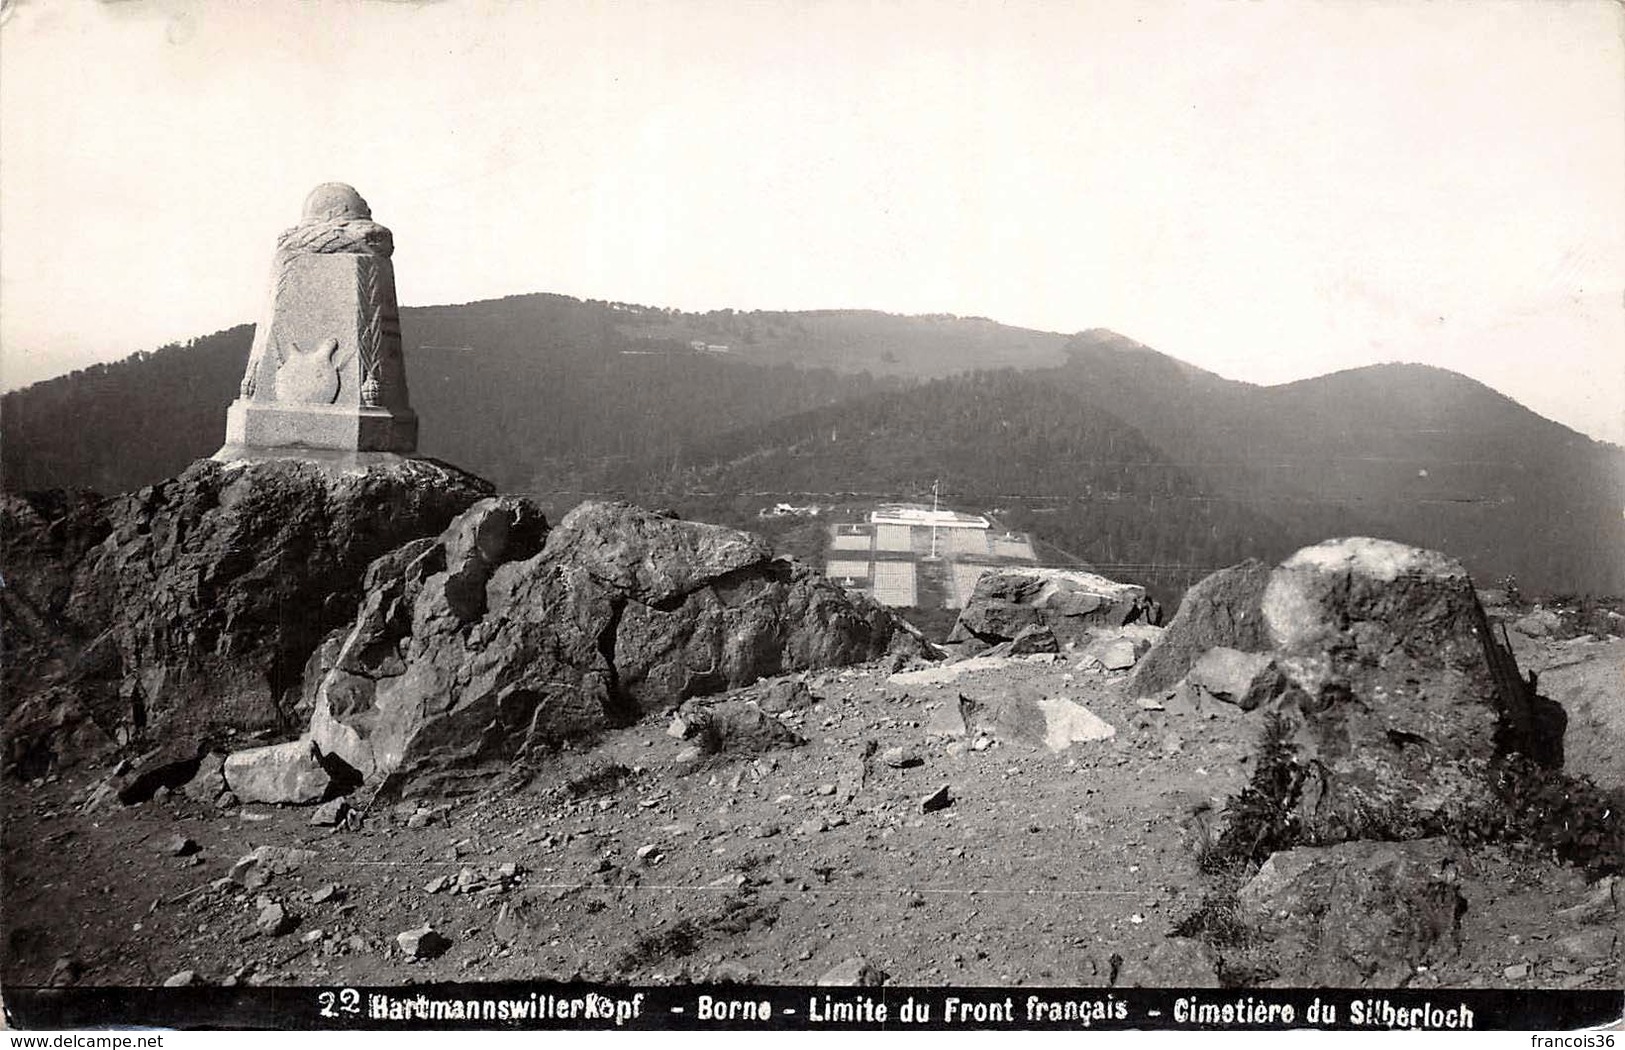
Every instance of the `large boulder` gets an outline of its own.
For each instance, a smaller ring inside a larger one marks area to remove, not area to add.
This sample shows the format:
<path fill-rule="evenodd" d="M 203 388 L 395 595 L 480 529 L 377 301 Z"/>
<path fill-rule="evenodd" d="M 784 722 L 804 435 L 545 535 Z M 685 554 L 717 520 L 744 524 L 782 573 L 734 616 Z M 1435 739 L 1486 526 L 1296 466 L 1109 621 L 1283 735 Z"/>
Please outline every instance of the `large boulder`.
<path fill-rule="evenodd" d="M 794 562 L 774 558 L 762 540 L 721 526 L 685 522 L 620 503 L 593 502 L 580 505 L 546 536 L 535 509 L 524 500 L 501 498 L 479 502 L 435 539 L 410 544 L 380 559 L 368 571 L 361 612 L 343 636 L 317 653 L 327 664 L 311 675 L 311 735 L 325 756 L 337 757 L 386 794 L 453 789 L 465 777 L 477 782 L 518 754 L 678 704 L 688 697 L 724 692 L 767 676 L 874 659 L 895 648 L 923 652 L 920 637 L 878 604 L 852 595 Z"/>
<path fill-rule="evenodd" d="M 1382 540 L 1351 537 L 1304 548 L 1267 573 L 1254 564 L 1235 567 L 1197 586 L 1135 678 L 1161 683 L 1174 669 L 1215 695 L 1272 716 L 1277 747 L 1262 758 L 1260 773 L 1275 812 L 1290 814 L 1292 841 L 1333 842 L 1362 837 L 1407 837 L 1437 832 L 1493 803 L 1489 764 L 1515 751 L 1550 765 L 1561 761 L 1562 710 L 1534 695 L 1508 653 L 1493 637 L 1462 565 L 1442 554 Z M 1238 828 L 1235 835 L 1244 838 L 1258 829 Z"/>
<path fill-rule="evenodd" d="M 1457 884 L 1454 848 L 1444 839 L 1403 842 L 1351 842 L 1329 847 L 1304 847 L 1274 853 L 1238 894 L 1238 918 L 1253 930 L 1251 949 L 1230 961 L 1245 969 L 1254 955 L 1276 974 L 1276 982 L 1287 986 L 1395 988 L 1405 986 L 1421 966 L 1433 966 L 1456 957 L 1461 947 L 1461 918 L 1467 906 Z"/>
<path fill-rule="evenodd" d="M 1217 645 L 1244 652 L 1264 652 L 1272 647 L 1260 605 L 1273 570 L 1263 562 L 1252 559 L 1209 575 L 1187 591 L 1174 618 L 1136 668 L 1129 684 L 1130 695 L 1149 696 L 1168 690 L 1184 676 L 1204 652 Z"/>
<path fill-rule="evenodd" d="M 322 764 L 321 756 L 310 740 L 302 739 L 236 752 L 226 757 L 222 766 L 225 784 L 242 802 L 308 804 L 322 801 L 333 786 L 333 779 Z"/>
<path fill-rule="evenodd" d="M 994 645 L 1015 639 L 1023 630 L 1041 625 L 1047 627 L 1060 644 L 1086 642 L 1093 631 L 1139 622 L 1155 622 L 1159 614 L 1142 586 L 1119 583 L 1087 571 L 1038 568 L 1004 568 L 983 573 L 947 639 L 950 644 L 975 640 Z"/>
<path fill-rule="evenodd" d="M 416 537 L 438 533 L 454 516 L 491 490 L 485 481 L 432 461 L 382 457 L 370 464 L 342 466 L 293 459 L 227 464 L 201 460 L 176 478 L 109 500 L 7 501 L 7 521 L 42 521 L 6 543 L 6 587 L 58 633 L 63 654 L 39 686 L 68 685 L 103 734 L 124 741 L 202 740 L 234 730 L 290 730 L 304 665 L 323 635 L 353 618 L 363 574 L 372 560 Z"/>

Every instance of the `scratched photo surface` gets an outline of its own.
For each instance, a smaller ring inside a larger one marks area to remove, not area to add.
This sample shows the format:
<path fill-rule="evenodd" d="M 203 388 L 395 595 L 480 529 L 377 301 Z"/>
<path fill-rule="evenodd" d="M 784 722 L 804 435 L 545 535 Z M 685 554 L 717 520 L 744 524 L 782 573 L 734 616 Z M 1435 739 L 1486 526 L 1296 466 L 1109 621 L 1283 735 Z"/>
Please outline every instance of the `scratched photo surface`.
<path fill-rule="evenodd" d="M 5 987 L 253 986 L 387 989 L 412 983 L 588 982 L 624 989 L 603 1000 L 526 991 L 512 1010 L 611 1022 L 663 986 L 738 985 L 670 1024 L 758 1020 L 753 987 L 821 986 L 800 1009 L 867 1024 L 884 988 L 964 989 L 960 1021 L 1120 1022 L 1124 989 L 1192 988 L 1189 1008 L 1292 987 L 1383 992 L 1439 990 L 1432 1027 L 1451 1027 L 1449 990 L 1618 990 L 1625 815 L 1625 96 L 1625 18 L 1617 4 L 831 3 L 560 4 L 5 2 L 0 20 L 0 245 Z"/>

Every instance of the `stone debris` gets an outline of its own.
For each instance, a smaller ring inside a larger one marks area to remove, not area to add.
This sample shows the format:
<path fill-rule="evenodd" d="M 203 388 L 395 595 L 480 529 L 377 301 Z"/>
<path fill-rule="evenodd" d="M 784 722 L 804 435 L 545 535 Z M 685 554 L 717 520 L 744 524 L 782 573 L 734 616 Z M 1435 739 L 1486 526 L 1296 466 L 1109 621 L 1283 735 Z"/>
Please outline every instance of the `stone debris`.
<path fill-rule="evenodd" d="M 753 702 L 737 700 L 726 700 L 709 704 L 693 702 L 685 706 L 682 717 L 703 748 L 711 752 L 758 752 L 804 745 L 806 740 L 778 719 L 767 714 Z"/>
<path fill-rule="evenodd" d="M 1374 987 L 1398 987 L 1422 963 L 1433 965 L 1454 959 L 1460 950 L 1459 930 L 1466 905 L 1457 882 L 1439 874 L 1454 869 L 1456 849 L 1443 838 L 1395 842 L 1354 841 L 1326 847 L 1301 847 L 1275 852 L 1237 893 L 1240 918 L 1255 925 L 1267 947 L 1260 949 L 1271 965 L 1317 987 L 1359 987 L 1364 980 Z M 1234 962 L 1245 963 L 1244 953 L 1237 952 Z"/>
<path fill-rule="evenodd" d="M 924 813 L 936 812 L 949 807 L 953 801 L 948 784 L 944 784 L 935 791 L 921 798 L 919 805 L 920 811 Z"/>
<path fill-rule="evenodd" d="M 280 903 L 273 902 L 262 907 L 255 922 L 256 929 L 267 936 L 274 937 L 280 936 L 292 931 L 297 924 L 296 918 Z"/>
<path fill-rule="evenodd" d="M 901 746 L 893 746 L 881 752 L 880 756 L 882 763 L 891 768 L 903 769 L 916 767 L 923 764 L 924 760 L 915 749 Z"/>
<path fill-rule="evenodd" d="M 1583 963 L 1598 963 L 1606 961 L 1613 955 L 1618 936 L 1616 930 L 1607 927 L 1595 926 L 1558 939 L 1553 944 L 1553 949 L 1569 959 Z"/>
<path fill-rule="evenodd" d="M 1053 631 L 1047 625 L 1034 623 L 1023 627 L 1008 641 L 993 647 L 986 655 L 1028 656 L 1042 654 L 1052 654 L 1060 652 L 1060 645 Z"/>
<path fill-rule="evenodd" d="M 964 676 L 1005 669 L 1010 666 L 1019 665 L 1019 660 L 1006 656 L 978 656 L 948 663 L 935 665 L 921 669 L 893 674 L 887 678 L 887 685 L 901 688 L 914 687 L 919 688 L 951 684 Z"/>
<path fill-rule="evenodd" d="M 1620 881 L 1618 876 L 1609 876 L 1598 881 L 1581 902 L 1556 913 L 1558 918 L 1568 922 L 1587 922 L 1612 920 L 1620 912 Z"/>
<path fill-rule="evenodd" d="M 159 852 L 169 856 L 184 857 L 198 852 L 201 848 L 197 842 L 187 836 L 178 834 L 164 839 L 158 848 Z"/>
<path fill-rule="evenodd" d="M 870 963 L 868 959 L 860 955 L 848 959 L 832 967 L 819 977 L 815 983 L 822 987 L 878 987 L 884 984 L 889 975 L 882 970 Z"/>
<path fill-rule="evenodd" d="M 1086 743 L 1112 739 L 1116 734 L 1115 728 L 1083 707 L 1062 696 L 1037 700 L 1037 706 L 1042 714 L 1045 725 L 1044 744 L 1053 752 L 1065 751 L 1075 743 Z"/>
<path fill-rule="evenodd" d="M 344 895 L 337 885 L 328 882 L 311 893 L 310 898 L 311 903 L 320 904 L 339 899 Z"/>
<path fill-rule="evenodd" d="M 307 804 L 321 801 L 332 785 L 332 778 L 323 767 L 315 744 L 306 737 L 294 741 L 236 752 L 224 759 L 224 776 L 228 786 L 242 801 L 272 804 Z"/>
<path fill-rule="evenodd" d="M 1506 979 L 1513 980 L 1523 980 L 1529 977 L 1531 972 L 1531 966 L 1527 963 L 1520 963 L 1510 965 L 1504 968 L 1503 975 Z"/>
<path fill-rule="evenodd" d="M 237 861 L 230 870 L 227 877 L 232 881 L 248 889 L 257 889 L 269 882 L 273 875 L 289 873 L 317 855 L 313 850 L 265 845 L 257 848 Z"/>
<path fill-rule="evenodd" d="M 62 987 L 71 985 L 78 981 L 84 971 L 84 966 L 80 960 L 70 955 L 63 955 L 56 959 L 48 982 L 51 987 Z"/>
<path fill-rule="evenodd" d="M 418 928 L 404 931 L 396 935 L 396 942 L 402 952 L 410 959 L 432 959 L 444 953 L 451 945 L 451 940 L 437 931 L 428 923 Z"/>
<path fill-rule="evenodd" d="M 204 983 L 194 970 L 186 969 L 178 972 L 165 979 L 161 984 L 165 987 L 182 987 L 198 985 Z"/>
<path fill-rule="evenodd" d="M 711 753 L 796 746 L 801 741 L 782 721 L 739 697 L 768 669 L 790 665 L 815 668 L 881 658 L 900 646 L 925 646 L 891 612 L 828 581 L 805 566 L 780 561 L 761 538 L 722 526 L 682 521 L 614 501 L 587 501 L 575 507 L 550 531 L 539 525 L 540 509 L 517 497 L 494 497 L 477 503 L 429 542 L 410 545 L 373 564 L 355 619 L 306 671 L 312 705 L 310 732 L 324 753 L 342 760 L 372 786 L 388 780 L 401 793 L 422 794 L 455 783 L 460 791 L 503 776 L 502 760 L 608 728 L 609 712 L 620 703 L 641 714 L 665 709 L 673 698 L 693 694 L 699 667 L 716 667 L 706 691 L 735 695 L 713 703 L 691 700 L 678 712 L 685 723 L 704 723 L 683 734 Z M 489 693 L 477 681 L 503 681 L 502 733 L 487 734 Z M 602 692 L 618 678 L 616 704 Z M 609 664 L 600 640 L 615 639 Z M 489 761 L 475 768 L 468 758 L 476 752 Z M 410 674 L 399 654 L 412 653 Z"/>
<path fill-rule="evenodd" d="M 1264 653 L 1248 653 L 1226 646 L 1214 646 L 1201 655 L 1188 674 L 1187 681 L 1208 695 L 1246 710 L 1251 710 L 1281 694 L 1289 683 L 1271 655 Z"/>
<path fill-rule="evenodd" d="M 80 808 L 83 813 L 90 814 L 103 809 L 110 809 L 121 805 L 120 792 L 123 786 L 121 778 L 113 777 L 99 783 L 93 788 Z"/>
<path fill-rule="evenodd" d="M 1562 619 L 1556 612 L 1538 607 L 1535 610 L 1513 622 L 1512 629 L 1530 638 L 1544 638 L 1562 626 Z"/>
<path fill-rule="evenodd" d="M 758 702 L 758 706 L 766 713 L 776 715 L 809 709 L 817 703 L 818 699 L 803 681 L 793 678 L 784 678 L 773 681 L 764 692 Z"/>
<path fill-rule="evenodd" d="M 950 644 L 978 640 L 991 643 L 1014 639 L 1026 626 L 1045 625 L 1061 643 L 1082 641 L 1095 630 L 1138 622 L 1155 623 L 1161 616 L 1140 585 L 1119 583 L 1090 572 L 1062 569 L 1007 567 L 983 572 L 947 640 Z"/>
<path fill-rule="evenodd" d="M 337 826 L 344 822 L 351 808 L 347 798 L 340 797 L 331 800 L 317 807 L 313 812 L 309 823 L 314 826 Z"/>

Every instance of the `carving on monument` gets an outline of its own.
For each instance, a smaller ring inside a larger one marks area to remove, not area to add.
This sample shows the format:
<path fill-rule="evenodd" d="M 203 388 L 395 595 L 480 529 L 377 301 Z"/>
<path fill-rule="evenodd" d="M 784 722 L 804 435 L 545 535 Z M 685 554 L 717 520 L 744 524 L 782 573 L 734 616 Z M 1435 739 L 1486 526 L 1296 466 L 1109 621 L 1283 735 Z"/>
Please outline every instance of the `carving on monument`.
<path fill-rule="evenodd" d="M 359 348 L 362 381 L 360 387 L 361 404 L 366 407 L 377 407 L 383 394 L 383 389 L 378 367 L 383 353 L 383 317 L 385 309 L 377 266 L 362 266 L 359 272 L 360 288 L 359 302 L 360 320 Z"/>
<path fill-rule="evenodd" d="M 256 448 L 407 452 L 415 450 L 417 419 L 409 406 L 392 261 L 393 236 L 387 228 L 373 221 L 368 203 L 349 185 L 327 182 L 307 196 L 299 223 L 277 237 L 265 311 L 257 327 L 238 399 L 227 412 L 227 441 L 219 456 Z"/>
<path fill-rule="evenodd" d="M 277 347 L 280 360 L 277 383 L 280 400 L 297 403 L 331 404 L 336 401 L 341 385 L 341 369 L 350 356 L 336 357 L 340 344 L 337 339 L 327 338 L 311 350 L 303 350 L 297 342 L 292 344 L 293 354 L 283 352 L 279 343 Z"/>

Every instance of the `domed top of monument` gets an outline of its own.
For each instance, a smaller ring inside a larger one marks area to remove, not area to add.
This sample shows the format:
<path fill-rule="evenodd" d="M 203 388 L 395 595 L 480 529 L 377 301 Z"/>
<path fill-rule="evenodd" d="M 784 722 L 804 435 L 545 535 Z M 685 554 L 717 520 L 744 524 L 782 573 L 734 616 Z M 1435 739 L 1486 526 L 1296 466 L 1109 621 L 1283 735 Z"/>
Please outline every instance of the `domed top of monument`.
<path fill-rule="evenodd" d="M 330 182 L 316 186 L 305 199 L 302 217 L 302 222 L 323 222 L 349 220 L 371 220 L 370 207 L 354 187 L 344 183 Z"/>

